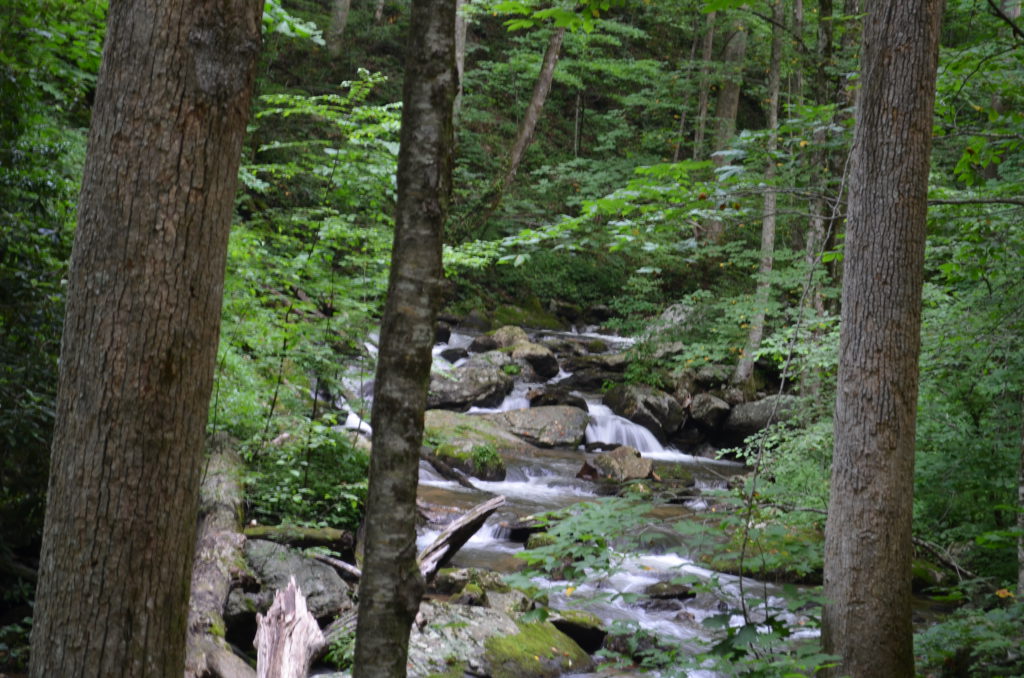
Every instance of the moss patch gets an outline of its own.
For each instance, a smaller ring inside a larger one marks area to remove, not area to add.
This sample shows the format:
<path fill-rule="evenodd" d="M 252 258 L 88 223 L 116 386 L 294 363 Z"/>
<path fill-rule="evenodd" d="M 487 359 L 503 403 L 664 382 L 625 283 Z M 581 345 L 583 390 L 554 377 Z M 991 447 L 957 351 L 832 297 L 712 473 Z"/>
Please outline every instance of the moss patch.
<path fill-rule="evenodd" d="M 457 661 L 452 664 L 443 672 L 428 674 L 426 678 L 462 678 L 465 674 L 466 670 L 468 667 L 466 662 L 462 661 Z"/>
<path fill-rule="evenodd" d="M 496 309 L 493 314 L 496 324 L 543 329 L 561 330 L 566 329 L 565 322 L 542 307 L 540 300 L 536 297 L 531 297 L 521 306 L 504 305 Z"/>
<path fill-rule="evenodd" d="M 564 673 L 577 673 L 589 671 L 592 667 L 592 660 L 580 646 L 550 623 L 520 624 L 520 633 L 510 636 L 489 638 L 485 643 L 485 659 L 494 678 L 554 678 Z"/>

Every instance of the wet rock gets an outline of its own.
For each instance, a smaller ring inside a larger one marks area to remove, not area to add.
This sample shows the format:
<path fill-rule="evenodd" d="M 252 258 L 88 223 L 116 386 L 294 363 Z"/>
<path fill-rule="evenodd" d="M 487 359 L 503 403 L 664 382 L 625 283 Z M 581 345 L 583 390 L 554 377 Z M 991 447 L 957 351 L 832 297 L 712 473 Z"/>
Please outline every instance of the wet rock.
<path fill-rule="evenodd" d="M 499 347 L 498 343 L 493 336 L 484 334 L 478 336 L 473 339 L 468 348 L 469 352 L 476 353 L 485 353 L 491 351 L 497 350 Z"/>
<path fill-rule="evenodd" d="M 568 405 L 585 411 L 589 410 L 586 400 L 580 395 L 566 388 L 557 387 L 551 388 L 550 387 L 530 391 L 526 395 L 531 407 L 539 407 L 559 405 Z"/>
<path fill-rule="evenodd" d="M 546 407 L 535 407 L 485 415 L 481 417 L 537 446 L 544 447 L 575 447 L 583 441 L 589 418 L 587 411 L 571 406 L 559 405 Z"/>
<path fill-rule="evenodd" d="M 459 360 L 469 357 L 469 353 L 466 348 L 453 347 L 445 349 L 440 352 L 441 357 L 450 363 L 455 363 Z"/>
<path fill-rule="evenodd" d="M 529 342 L 521 342 L 513 346 L 512 353 L 512 358 L 517 361 L 525 361 L 541 379 L 545 381 L 559 375 L 559 363 L 553 352 L 549 349 L 541 345 Z"/>
<path fill-rule="evenodd" d="M 552 615 L 549 620 L 554 626 L 571 638 L 585 651 L 589 654 L 597 652 L 602 646 L 607 633 L 599 617 L 591 613 L 579 610 L 563 610 Z"/>
<path fill-rule="evenodd" d="M 716 429 L 724 420 L 729 413 L 730 407 L 728 403 L 708 393 L 699 393 L 693 397 L 690 406 L 690 414 L 695 423 L 703 429 Z"/>
<path fill-rule="evenodd" d="M 438 444 L 449 442 L 459 442 L 480 445 L 491 445 L 502 457 L 528 457 L 537 452 L 538 448 L 479 416 L 463 414 L 445 410 L 428 410 L 425 414 L 425 438 Z"/>
<path fill-rule="evenodd" d="M 466 363 L 447 374 L 432 374 L 427 403 L 428 408 L 464 410 L 471 406 L 492 407 L 499 405 L 512 387 L 514 379 L 504 371 L 505 366 L 511 364 L 511 359 L 505 354 L 498 351 L 472 356 Z"/>
<path fill-rule="evenodd" d="M 509 348 L 521 343 L 529 343 L 529 336 L 522 328 L 514 326 L 503 326 L 494 332 L 492 336 L 499 348 Z"/>
<path fill-rule="evenodd" d="M 505 479 L 507 471 L 504 461 L 493 444 L 477 442 L 470 440 L 453 440 L 439 444 L 431 453 L 450 467 L 461 471 L 467 475 L 487 481 L 501 481 Z"/>
<path fill-rule="evenodd" d="M 596 304 L 585 309 L 583 317 L 585 322 L 592 324 L 601 324 L 611 319 L 614 314 L 609 306 L 601 304 Z"/>
<path fill-rule="evenodd" d="M 645 594 L 651 598 L 660 599 L 686 600 L 694 598 L 696 595 L 692 588 L 686 585 L 669 581 L 662 581 L 651 585 L 645 590 Z"/>
<path fill-rule="evenodd" d="M 650 475 L 653 467 L 651 460 L 643 458 L 640 452 L 634 448 L 627 446 L 621 446 L 609 452 L 599 455 L 590 460 L 590 464 L 597 470 L 602 478 L 618 481 L 623 481 L 646 478 Z"/>
<path fill-rule="evenodd" d="M 599 391 L 607 384 L 621 383 L 625 378 L 623 372 L 606 370 L 598 367 L 584 367 L 574 370 L 572 375 L 559 383 L 566 388 L 584 391 Z"/>
<path fill-rule="evenodd" d="M 616 385 L 605 394 L 603 401 L 615 413 L 651 430 L 663 445 L 679 429 L 685 420 L 685 412 L 673 396 L 647 385 Z"/>
<path fill-rule="evenodd" d="M 452 330 L 450 325 L 440 320 L 435 327 L 435 343 L 447 343 L 450 338 Z"/>
<path fill-rule="evenodd" d="M 566 361 L 566 369 L 572 371 L 578 371 L 590 369 L 594 369 L 612 372 L 624 372 L 631 360 L 628 354 L 623 352 L 616 353 L 608 353 L 581 355 Z"/>

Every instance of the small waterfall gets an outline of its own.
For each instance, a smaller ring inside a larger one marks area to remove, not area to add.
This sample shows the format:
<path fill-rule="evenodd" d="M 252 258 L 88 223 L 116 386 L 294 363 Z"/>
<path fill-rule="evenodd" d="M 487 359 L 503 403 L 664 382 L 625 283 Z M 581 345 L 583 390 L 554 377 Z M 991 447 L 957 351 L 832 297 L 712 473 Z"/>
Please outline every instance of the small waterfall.
<path fill-rule="evenodd" d="M 618 445 L 626 445 L 636 448 L 646 457 L 657 458 L 661 457 L 670 458 L 677 456 L 678 452 L 671 448 L 665 448 L 650 430 L 623 417 L 614 414 L 610 408 L 600 403 L 588 403 L 591 421 L 586 430 L 585 437 L 587 443 L 604 443 Z"/>

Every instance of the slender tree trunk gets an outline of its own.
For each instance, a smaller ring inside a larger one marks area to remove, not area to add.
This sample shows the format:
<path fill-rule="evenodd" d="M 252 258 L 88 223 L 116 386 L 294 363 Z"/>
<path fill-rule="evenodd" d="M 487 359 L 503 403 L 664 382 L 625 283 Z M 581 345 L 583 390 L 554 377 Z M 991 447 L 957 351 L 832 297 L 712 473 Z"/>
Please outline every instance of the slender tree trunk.
<path fill-rule="evenodd" d="M 509 164 L 501 184 L 500 195 L 507 192 L 514 180 L 525 153 L 532 141 L 540 115 L 552 85 L 554 72 L 560 53 L 566 28 L 557 28 L 550 38 L 532 96 L 520 125 L 510 153 Z"/>
<path fill-rule="evenodd" d="M 693 160 L 700 160 L 703 156 L 703 149 L 709 103 L 711 82 L 710 74 L 715 26 L 716 12 L 708 12 L 707 17 L 707 26 L 702 45 L 701 56 L 703 65 L 701 71 L 697 119 L 693 149 Z"/>
<path fill-rule="evenodd" d="M 351 0 L 332 0 L 332 4 L 331 23 L 326 38 L 328 53 L 333 58 L 339 57 L 342 52 L 344 34 L 346 29 L 351 5 Z"/>
<path fill-rule="evenodd" d="M 423 579 L 416 563 L 416 536 L 415 532 L 417 475 L 436 318 L 440 300 L 442 238 L 451 184 L 453 133 L 451 115 L 456 86 L 454 46 L 455 0 L 413 0 L 404 85 L 395 233 L 387 303 L 383 315 L 375 391 L 372 410 L 373 446 L 365 527 L 365 552 L 361 582 L 354 673 L 355 678 L 405 677 L 409 632 L 423 591 Z"/>
<path fill-rule="evenodd" d="M 681 152 L 686 125 L 688 105 L 684 104 L 680 110 L 680 120 L 678 125 L 676 142 L 674 146 L 673 157 L 673 162 L 679 162 L 681 158 Z M 692 40 L 689 58 L 691 64 L 695 61 L 697 45 L 697 40 Z M 694 25 L 694 31 L 696 34 L 696 19 Z"/>
<path fill-rule="evenodd" d="M 577 91 L 575 99 L 574 110 L 574 132 L 573 151 L 574 157 L 579 157 L 581 148 L 581 138 L 583 122 L 583 95 L 582 91 Z"/>
<path fill-rule="evenodd" d="M 910 573 L 912 496 L 927 188 L 942 0 L 877 0 L 868 3 L 863 47 L 862 84 L 854 144 L 845 256 L 840 357 L 835 416 L 835 444 L 825 548 L 823 639 L 826 652 L 842 656 L 842 663 L 831 675 L 879 678 L 904 678 L 915 675 L 912 646 Z"/>
<path fill-rule="evenodd" d="M 803 36 L 805 21 L 805 13 L 803 0 L 794 0 L 793 6 L 794 32 L 800 42 L 801 48 L 800 53 L 802 58 L 805 54 L 803 48 Z M 803 63 L 795 69 L 794 76 L 795 80 L 794 89 L 794 100 L 802 103 L 804 95 L 804 82 Z"/>
<path fill-rule="evenodd" d="M 374 14 L 374 19 L 375 23 L 379 24 L 382 22 L 385 5 L 385 0 L 377 0 L 375 9 Z"/>
<path fill-rule="evenodd" d="M 455 58 L 457 77 L 457 87 L 453 107 L 453 120 L 457 119 L 461 111 L 463 91 L 468 24 L 465 12 L 465 0 L 456 0 L 455 31 Z"/>
<path fill-rule="evenodd" d="M 246 0 L 126 0 L 111 4 L 89 140 L 69 279 L 47 509 L 32 637 L 31 675 L 37 678 L 97 676 L 181 677 L 185 658 L 185 636 L 203 442 L 217 346 L 228 233 L 260 39 L 262 2 Z"/>
<path fill-rule="evenodd" d="M 777 197 L 772 184 L 775 176 L 775 153 L 777 149 L 779 107 L 780 103 L 782 38 L 780 26 L 784 20 L 782 0 L 774 0 L 772 7 L 772 41 L 769 74 L 769 101 L 768 114 L 770 131 L 767 147 L 768 162 L 764 174 L 767 187 L 764 199 L 764 213 L 762 221 L 761 248 L 754 316 L 751 320 L 746 346 L 733 375 L 733 382 L 743 384 L 749 380 L 753 372 L 754 358 L 763 338 L 767 306 L 770 299 L 770 277 L 773 267 L 776 226 Z"/>
<path fill-rule="evenodd" d="M 719 90 L 715 111 L 716 127 L 714 144 L 716 150 L 724 149 L 735 134 L 739 100 L 743 78 L 743 63 L 746 55 L 747 39 L 747 31 L 745 26 L 737 22 L 732 33 L 728 36 L 723 50 L 722 61 L 728 72 Z"/>

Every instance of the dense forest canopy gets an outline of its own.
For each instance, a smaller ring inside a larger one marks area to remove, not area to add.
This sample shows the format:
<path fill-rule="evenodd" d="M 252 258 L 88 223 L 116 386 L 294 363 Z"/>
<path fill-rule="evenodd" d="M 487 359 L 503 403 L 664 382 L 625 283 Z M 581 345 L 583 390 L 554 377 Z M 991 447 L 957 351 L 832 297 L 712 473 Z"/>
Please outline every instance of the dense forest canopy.
<path fill-rule="evenodd" d="M 461 90 L 456 101 L 453 187 L 445 244 L 445 312 L 456 319 L 480 313 L 499 325 L 572 328 L 599 318 L 603 331 L 636 336 L 626 378 L 667 390 L 681 371 L 753 360 L 757 373 L 735 387 L 755 391 L 775 383 L 803 399 L 798 416 L 725 454 L 756 465 L 763 520 L 820 533 L 828 500 L 850 152 L 860 83 L 859 52 L 864 8 L 855 0 L 724 0 L 537 2 L 466 0 Z M 228 257 L 221 335 L 208 428 L 239 439 L 247 464 L 247 515 L 261 522 L 355 528 L 366 500 L 367 454 L 339 427 L 362 400 L 356 384 L 373 374 L 373 354 L 365 344 L 377 331 L 386 293 L 394 219 L 402 73 L 410 7 L 407 0 L 289 0 L 267 2 L 253 111 L 243 151 Z M 983 644 L 976 675 L 996 675 L 1008 655 L 1019 672 L 1024 578 L 1020 552 L 1024 401 L 1024 22 L 1014 0 L 948 0 L 942 23 L 929 185 L 914 491 L 914 536 L 965 573 L 953 596 L 972 604 L 917 639 L 922 672 L 951 648 Z M 104 1 L 10 0 L 0 11 L 0 491 L 0 669 L 20 667 L 42 528 L 67 268 L 106 17 Z M 538 75 L 553 44 L 557 46 L 548 91 L 538 100 Z M 524 129 L 531 104 L 538 110 L 533 129 Z"/>

